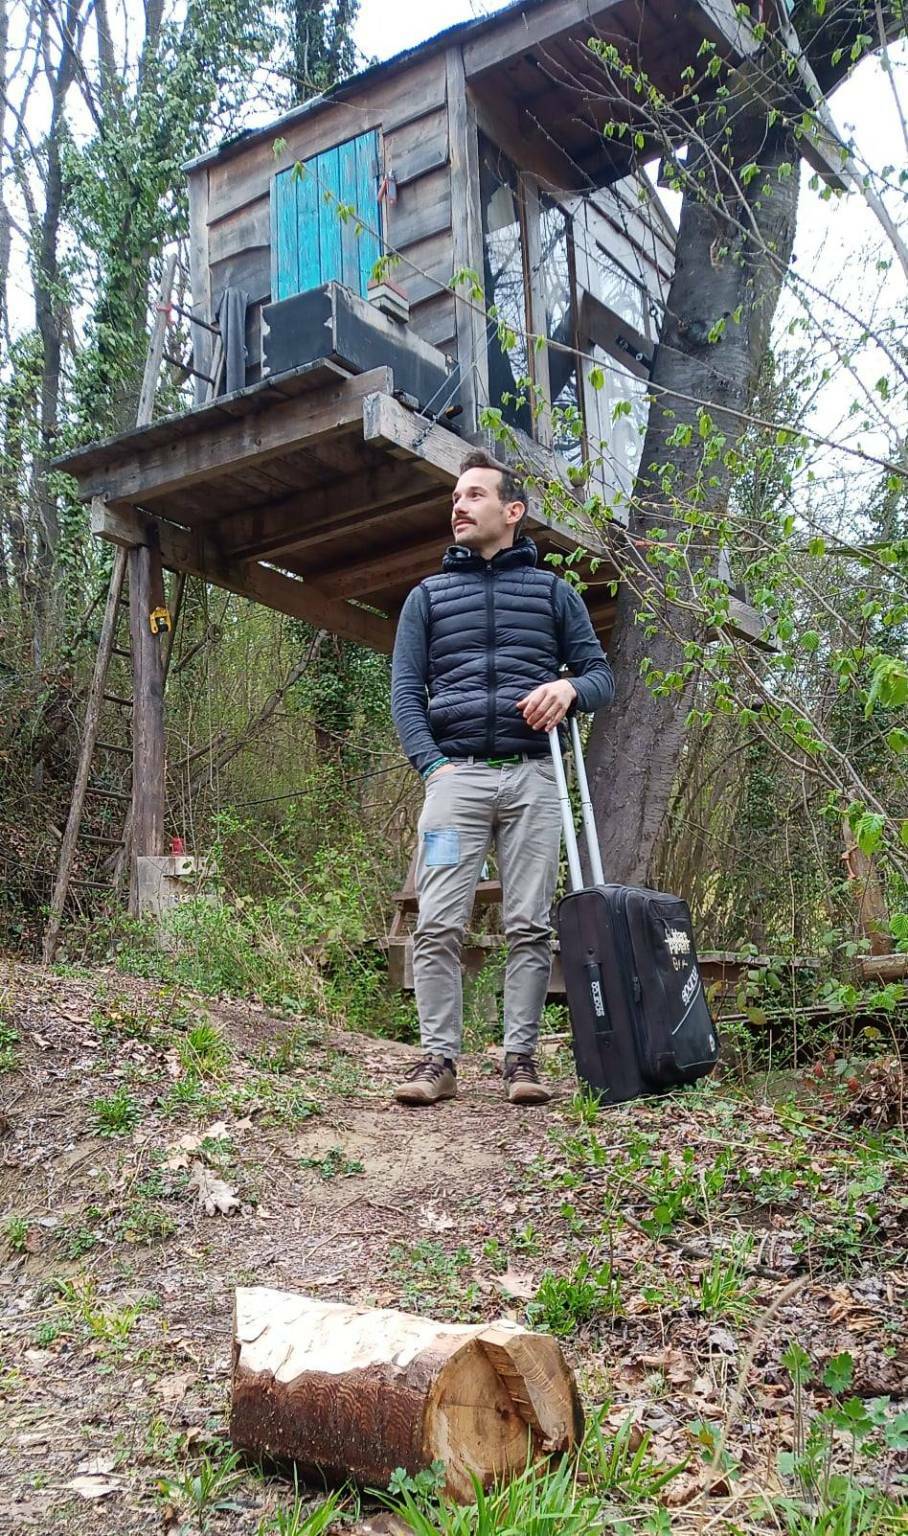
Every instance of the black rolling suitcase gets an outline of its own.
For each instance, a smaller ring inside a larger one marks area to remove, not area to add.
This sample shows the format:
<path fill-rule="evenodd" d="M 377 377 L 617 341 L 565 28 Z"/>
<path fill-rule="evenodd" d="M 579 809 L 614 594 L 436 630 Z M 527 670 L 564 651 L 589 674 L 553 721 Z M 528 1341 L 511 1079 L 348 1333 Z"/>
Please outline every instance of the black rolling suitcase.
<path fill-rule="evenodd" d="M 549 735 L 558 780 L 572 891 L 557 904 L 556 921 L 578 1076 L 607 1103 L 618 1103 L 694 1081 L 712 1070 L 718 1058 L 718 1042 L 699 971 L 689 908 L 681 898 L 641 888 L 605 883 L 576 718 L 571 721 L 571 734 L 584 824 L 594 884 L 583 888 L 578 848 L 557 731 Z"/>

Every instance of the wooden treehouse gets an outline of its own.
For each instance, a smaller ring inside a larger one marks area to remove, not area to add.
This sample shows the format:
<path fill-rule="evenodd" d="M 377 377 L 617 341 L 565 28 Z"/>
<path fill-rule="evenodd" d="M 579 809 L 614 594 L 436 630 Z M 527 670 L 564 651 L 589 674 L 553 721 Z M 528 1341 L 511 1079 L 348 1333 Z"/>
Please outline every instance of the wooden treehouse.
<path fill-rule="evenodd" d="M 436 568 L 449 536 L 450 491 L 467 445 L 481 440 L 481 412 L 494 406 L 514 433 L 510 456 L 565 487 L 588 441 L 606 445 L 597 486 L 611 498 L 631 486 L 641 447 L 648 377 L 673 263 L 673 230 L 650 187 L 641 201 L 639 164 L 658 150 L 635 133 L 605 135 L 606 122 L 631 122 L 634 108 L 607 103 L 587 41 L 593 34 L 615 45 L 681 108 L 685 71 L 708 38 L 730 62 L 744 61 L 756 46 L 730 0 L 525 0 L 491 17 L 459 26 L 193 161 L 188 167 L 195 406 L 153 421 L 154 384 L 166 346 L 168 282 L 158 312 L 137 428 L 59 459 L 91 510 L 93 530 L 119 547 L 44 953 L 53 954 L 83 811 L 92 794 L 116 794 L 91 767 L 105 749 L 132 758 L 126 837 L 136 897 L 136 860 L 161 859 L 165 850 L 163 681 L 177 600 L 165 598 L 164 571 L 202 580 L 388 653 L 397 615 L 409 588 Z M 97 742 L 110 656 L 130 652 L 132 669 L 132 743 Z M 529 523 L 542 555 L 584 548 L 607 557 L 607 547 L 577 519 L 551 520 L 534 503 Z M 605 571 L 586 594 L 594 624 L 607 644 L 614 610 Z M 128 569 L 130 646 L 116 645 L 118 598 Z M 525 372 L 535 379 L 535 408 L 515 398 L 514 379 Z M 502 347 L 491 307 L 517 336 L 516 348 Z M 560 408 L 573 408 L 581 439 L 563 432 Z M 476 274 L 481 292 L 451 279 L 465 268 Z M 370 282 L 382 256 L 388 282 Z M 606 387 L 591 387 L 600 359 Z"/>

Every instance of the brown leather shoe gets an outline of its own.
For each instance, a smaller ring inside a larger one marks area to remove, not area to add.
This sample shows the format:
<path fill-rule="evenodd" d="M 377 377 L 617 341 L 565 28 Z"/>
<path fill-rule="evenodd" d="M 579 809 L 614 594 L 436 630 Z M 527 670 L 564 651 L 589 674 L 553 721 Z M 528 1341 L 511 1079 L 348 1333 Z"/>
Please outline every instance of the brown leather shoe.
<path fill-rule="evenodd" d="M 536 1064 L 532 1056 L 524 1054 L 507 1053 L 505 1057 L 504 1078 L 507 1088 L 507 1096 L 510 1103 L 520 1105 L 534 1105 L 548 1103 L 553 1095 L 540 1081 Z"/>
<path fill-rule="evenodd" d="M 411 1105 L 430 1105 L 445 1099 L 455 1098 L 457 1092 L 456 1071 L 453 1061 L 440 1055 L 428 1054 L 412 1068 L 402 1083 L 395 1088 L 394 1095 L 397 1101 Z"/>

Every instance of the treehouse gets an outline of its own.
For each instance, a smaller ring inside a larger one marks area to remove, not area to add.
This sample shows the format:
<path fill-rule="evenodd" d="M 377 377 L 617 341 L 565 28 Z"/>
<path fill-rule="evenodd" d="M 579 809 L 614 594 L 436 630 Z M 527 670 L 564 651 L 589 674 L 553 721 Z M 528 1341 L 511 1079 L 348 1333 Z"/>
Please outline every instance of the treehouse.
<path fill-rule="evenodd" d="M 143 425 L 58 460 L 91 506 L 94 530 L 129 552 L 133 673 L 132 849 L 138 856 L 163 853 L 163 725 L 161 637 L 170 620 L 161 571 L 194 576 L 388 653 L 403 597 L 437 565 L 449 536 L 450 491 L 463 455 L 496 411 L 508 437 L 491 440 L 492 452 L 565 489 L 564 513 L 547 517 L 535 490 L 529 523 L 543 558 L 581 548 L 608 558 L 607 542 L 584 520 L 580 500 L 597 488 L 619 509 L 641 455 L 647 381 L 672 268 L 673 231 L 640 164 L 658 153 L 635 114 L 632 83 L 623 99 L 587 45 L 592 37 L 614 47 L 684 113 L 685 76 L 707 41 L 727 60 L 744 60 L 756 46 L 731 0 L 523 0 L 494 15 L 455 28 L 197 159 L 188 166 L 195 406 L 153 422 L 147 386 Z M 586 593 L 596 630 L 607 643 L 615 605 L 607 565 Z M 165 353 L 166 293 L 151 356 L 154 375 Z M 589 454 L 595 465 L 572 512 L 577 466 Z"/>

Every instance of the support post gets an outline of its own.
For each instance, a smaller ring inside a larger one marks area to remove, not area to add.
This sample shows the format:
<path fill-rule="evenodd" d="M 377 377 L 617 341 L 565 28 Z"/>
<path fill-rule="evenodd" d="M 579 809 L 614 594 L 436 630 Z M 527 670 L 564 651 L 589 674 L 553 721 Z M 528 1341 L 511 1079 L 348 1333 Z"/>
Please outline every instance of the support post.
<path fill-rule="evenodd" d="M 134 686 L 133 720 L 132 849 L 130 887 L 130 910 L 135 915 L 137 901 L 135 859 L 143 855 L 157 856 L 164 852 L 165 785 L 165 746 L 163 701 L 164 669 L 163 645 L 166 628 L 153 633 L 152 616 L 155 610 L 164 607 L 164 589 L 161 555 L 155 529 L 150 527 L 148 543 L 134 546 L 129 551 L 130 627 Z"/>
<path fill-rule="evenodd" d="M 479 164 L 477 128 L 467 93 L 462 49 L 456 45 L 446 52 L 446 80 L 450 153 L 451 205 L 455 269 L 467 268 L 474 271 L 482 285 L 484 261 L 479 188 Z M 454 300 L 460 379 L 460 398 L 463 409 L 463 428 L 467 436 L 478 429 L 481 405 L 488 400 L 488 368 L 485 317 L 480 306 L 464 287 L 459 287 Z"/>

